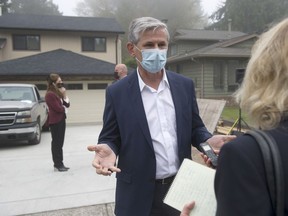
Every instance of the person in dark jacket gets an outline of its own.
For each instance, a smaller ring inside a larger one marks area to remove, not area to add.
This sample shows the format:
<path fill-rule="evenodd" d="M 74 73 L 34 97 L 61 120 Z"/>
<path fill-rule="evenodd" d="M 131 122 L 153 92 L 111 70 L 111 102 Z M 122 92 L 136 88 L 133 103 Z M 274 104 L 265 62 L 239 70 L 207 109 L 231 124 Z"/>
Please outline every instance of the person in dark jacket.
<path fill-rule="evenodd" d="M 126 77 L 128 72 L 127 66 L 124 64 L 117 64 L 115 67 L 114 76 L 116 81 L 119 80 L 120 80 Z"/>
<path fill-rule="evenodd" d="M 66 93 L 66 88 L 65 90 L 61 77 L 57 74 L 53 73 L 48 76 L 47 80 L 48 84 L 47 91 L 45 97 L 46 103 L 49 109 L 48 116 L 48 123 L 50 128 L 52 139 L 51 146 L 53 162 L 54 162 L 54 170 L 62 172 L 70 169 L 63 164 L 63 147 L 65 135 L 66 125 L 66 117 L 67 109 L 70 105 L 69 99 Z"/>
<path fill-rule="evenodd" d="M 273 137 L 279 150 L 281 159 L 284 177 L 284 184 L 283 193 L 285 193 L 283 214 L 288 216 L 288 163 L 286 159 L 288 150 L 288 76 L 288 19 L 286 18 L 266 32 L 262 34 L 252 49 L 252 55 L 247 67 L 242 85 L 236 93 L 236 99 L 239 103 L 241 108 L 246 111 L 255 127 L 263 130 Z M 267 216 L 276 215 L 273 209 L 265 173 L 265 169 L 261 151 L 255 139 L 248 135 L 244 135 L 226 144 L 221 147 L 215 179 L 215 191 L 217 202 L 216 216 L 249 216 Z M 188 216 L 187 210 L 194 208 L 192 203 L 186 205 L 182 212 L 182 216 Z"/>
<path fill-rule="evenodd" d="M 95 151 L 95 159 L 93 163 L 97 173 L 103 175 L 111 175 L 112 171 L 116 173 L 117 180 L 115 206 L 115 215 L 120 216 L 170 216 L 179 215 L 179 211 L 163 203 L 163 199 L 167 192 L 184 158 L 191 158 L 191 151 L 192 145 L 198 147 L 201 142 L 207 141 L 211 144 L 217 144 L 234 137 L 217 135 L 213 136 L 207 130 L 199 114 L 193 80 L 171 71 L 165 70 L 167 48 L 168 48 L 169 35 L 166 24 L 152 17 L 142 17 L 131 21 L 127 46 L 129 54 L 137 60 L 137 69 L 125 78 L 118 81 L 106 89 L 106 101 L 103 119 L 103 127 L 99 136 L 97 145 L 87 147 L 91 151 Z"/>

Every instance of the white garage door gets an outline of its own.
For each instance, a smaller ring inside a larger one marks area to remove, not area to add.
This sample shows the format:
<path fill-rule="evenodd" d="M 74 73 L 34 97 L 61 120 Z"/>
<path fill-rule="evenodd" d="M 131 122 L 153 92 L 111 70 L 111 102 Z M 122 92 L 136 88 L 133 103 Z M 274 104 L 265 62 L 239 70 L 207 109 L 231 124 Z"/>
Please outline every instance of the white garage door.
<path fill-rule="evenodd" d="M 95 85 L 95 83 L 84 82 L 83 85 L 83 89 L 81 90 L 76 90 L 78 89 L 73 90 L 71 89 L 67 90 L 67 93 L 69 97 L 70 101 L 70 107 L 68 111 L 67 118 L 67 123 L 102 123 L 103 112 L 105 103 L 105 89 L 92 89 L 88 89 L 88 83 L 90 87 Z"/>
<path fill-rule="evenodd" d="M 92 81 L 86 82 L 80 81 L 82 82 L 65 82 L 65 85 L 69 85 L 69 87 L 81 86 L 81 89 L 68 89 L 67 94 L 70 100 L 70 107 L 67 114 L 67 124 L 90 123 L 102 123 L 103 114 L 105 102 L 105 89 L 94 89 L 99 87 L 99 85 L 105 86 L 108 82 L 104 83 L 90 82 Z M 41 91 L 41 95 L 44 96 L 47 91 Z M 87 88 L 89 84 L 89 89 Z"/>

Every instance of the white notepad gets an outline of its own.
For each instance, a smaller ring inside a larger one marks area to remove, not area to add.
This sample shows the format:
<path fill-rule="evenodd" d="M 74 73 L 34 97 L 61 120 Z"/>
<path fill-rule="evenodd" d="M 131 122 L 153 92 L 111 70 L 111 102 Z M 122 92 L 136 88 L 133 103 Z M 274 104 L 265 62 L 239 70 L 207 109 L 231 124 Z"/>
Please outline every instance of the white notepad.
<path fill-rule="evenodd" d="M 164 204 L 165 203 L 181 211 L 182 211 L 184 205 L 194 200 L 196 204 L 194 208 L 191 212 L 190 216 L 214 216 L 216 212 L 216 200 L 214 190 L 214 184 L 215 170 L 188 159 L 184 159 L 184 160 L 164 200 Z"/>

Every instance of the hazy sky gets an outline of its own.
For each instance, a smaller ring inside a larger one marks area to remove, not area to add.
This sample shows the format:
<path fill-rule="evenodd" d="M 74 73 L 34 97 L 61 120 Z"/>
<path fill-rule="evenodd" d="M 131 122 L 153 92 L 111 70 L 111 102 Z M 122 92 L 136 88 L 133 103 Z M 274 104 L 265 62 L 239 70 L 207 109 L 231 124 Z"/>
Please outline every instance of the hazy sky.
<path fill-rule="evenodd" d="M 68 16 L 76 16 L 76 14 L 74 12 L 74 8 L 75 8 L 77 3 L 83 1 L 81 0 L 53 0 L 53 3 L 59 6 L 59 11 L 64 13 L 63 14 L 63 15 Z M 202 6 L 205 12 L 209 15 L 216 10 L 219 3 L 223 2 L 225 0 L 201 0 L 202 2 Z"/>

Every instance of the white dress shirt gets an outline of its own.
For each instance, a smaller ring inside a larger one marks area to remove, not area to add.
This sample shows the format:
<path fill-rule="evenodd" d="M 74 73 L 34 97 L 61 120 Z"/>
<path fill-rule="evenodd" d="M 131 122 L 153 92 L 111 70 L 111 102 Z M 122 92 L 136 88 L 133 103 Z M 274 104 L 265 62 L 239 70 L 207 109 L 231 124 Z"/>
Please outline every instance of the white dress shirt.
<path fill-rule="evenodd" d="M 147 120 L 156 158 L 156 179 L 162 179 L 170 176 L 175 175 L 179 168 L 178 148 L 177 144 L 176 123 L 175 109 L 170 90 L 169 82 L 168 81 L 165 70 L 163 70 L 163 76 L 157 91 L 144 83 L 140 75 L 138 69 L 137 71 L 138 77 L 141 94 Z"/>

